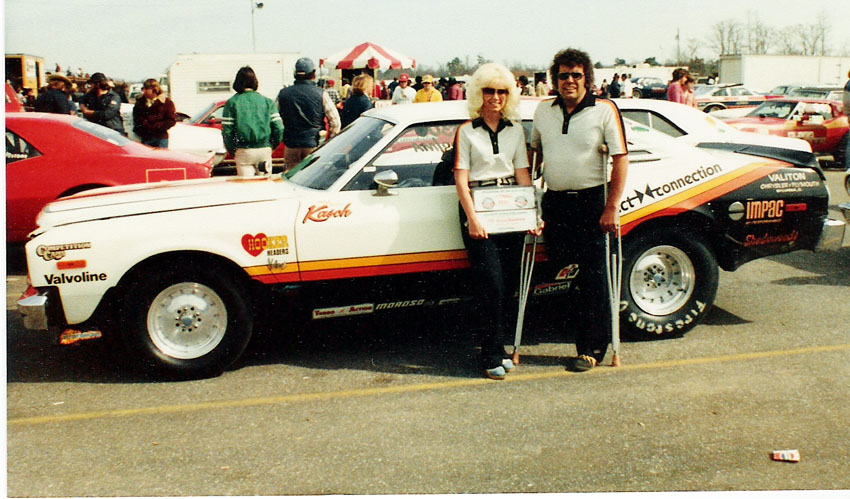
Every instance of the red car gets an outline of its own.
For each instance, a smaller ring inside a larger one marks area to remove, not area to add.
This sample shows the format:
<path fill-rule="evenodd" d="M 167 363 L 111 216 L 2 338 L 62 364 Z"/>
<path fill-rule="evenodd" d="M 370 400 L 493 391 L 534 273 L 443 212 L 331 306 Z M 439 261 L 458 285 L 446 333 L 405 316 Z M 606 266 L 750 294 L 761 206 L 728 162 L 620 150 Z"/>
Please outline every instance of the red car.
<path fill-rule="evenodd" d="M 24 108 L 13 89 L 7 82 L 5 85 L 5 113 L 16 112 L 23 112 Z"/>
<path fill-rule="evenodd" d="M 221 131 L 222 127 L 222 119 L 223 111 L 226 101 L 218 101 L 208 106 L 196 115 L 185 122 L 196 126 L 215 128 Z M 282 165 L 284 161 L 285 146 L 282 142 L 272 153 L 273 162 L 276 165 Z M 222 163 L 233 164 L 233 157 L 229 152 Z"/>
<path fill-rule="evenodd" d="M 210 177 L 213 157 L 203 161 L 192 155 L 151 148 L 132 141 L 114 131 L 75 116 L 29 112 L 6 114 L 6 157 L 7 243 L 23 242 L 36 226 L 35 221 L 37 215 L 45 204 L 58 198 L 93 188 L 126 184 Z"/>
<path fill-rule="evenodd" d="M 838 165 L 843 165 L 849 133 L 848 116 L 843 113 L 842 102 L 831 100 L 790 97 L 766 101 L 742 118 L 724 120 L 730 125 L 743 131 L 804 139 L 810 143 L 813 151 L 820 155 L 831 155 Z"/>
<path fill-rule="evenodd" d="M 698 108 L 708 113 L 724 109 L 729 109 L 745 107 L 754 107 L 759 105 L 767 100 L 783 97 L 779 96 L 760 94 L 750 90 L 738 84 L 733 85 L 700 85 L 695 88 L 695 98 Z"/>

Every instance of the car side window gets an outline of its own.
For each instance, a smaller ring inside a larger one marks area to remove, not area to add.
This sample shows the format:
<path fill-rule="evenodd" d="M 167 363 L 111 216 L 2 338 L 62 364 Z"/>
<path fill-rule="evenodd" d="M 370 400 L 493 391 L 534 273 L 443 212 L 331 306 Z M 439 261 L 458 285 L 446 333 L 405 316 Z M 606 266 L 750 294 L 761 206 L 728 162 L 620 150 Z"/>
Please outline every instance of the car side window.
<path fill-rule="evenodd" d="M 685 132 L 680 129 L 670 121 L 658 113 L 652 112 L 650 115 L 650 127 L 667 135 L 676 138 L 685 135 Z"/>
<path fill-rule="evenodd" d="M 42 155 L 41 153 L 25 140 L 15 133 L 7 129 L 6 132 L 6 164 Z"/>
<path fill-rule="evenodd" d="M 731 89 L 732 95 L 737 96 L 749 96 L 754 95 L 749 90 L 741 87 L 734 87 Z"/>
<path fill-rule="evenodd" d="M 451 146 L 460 122 L 416 125 L 408 128 L 362 169 L 343 190 L 368 190 L 375 189 L 376 185 L 373 181 L 374 176 L 381 171 L 392 170 L 398 175 L 398 188 L 424 187 L 432 186 L 434 171 L 444 151 Z"/>
<path fill-rule="evenodd" d="M 630 119 L 651 128 L 650 117 L 648 112 L 640 110 L 621 110 L 623 117 Z"/>
<path fill-rule="evenodd" d="M 220 122 L 222 121 L 224 106 L 220 106 L 204 120 L 205 123 Z"/>

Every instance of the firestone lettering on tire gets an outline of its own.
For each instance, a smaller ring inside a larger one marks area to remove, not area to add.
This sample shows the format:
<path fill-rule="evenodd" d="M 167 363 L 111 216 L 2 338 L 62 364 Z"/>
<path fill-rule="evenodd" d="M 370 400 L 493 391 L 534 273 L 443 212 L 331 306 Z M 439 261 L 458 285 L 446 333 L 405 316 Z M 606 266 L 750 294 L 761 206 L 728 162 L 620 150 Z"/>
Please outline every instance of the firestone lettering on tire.
<path fill-rule="evenodd" d="M 634 312 L 630 313 L 627 319 L 629 323 L 633 324 L 638 328 L 647 332 L 656 334 L 671 333 L 677 330 L 683 330 L 687 326 L 693 323 L 699 315 L 705 311 L 706 304 L 698 300 L 695 303 L 697 309 L 690 309 L 683 319 L 680 319 L 673 322 L 659 323 L 645 320 L 641 318 Z"/>

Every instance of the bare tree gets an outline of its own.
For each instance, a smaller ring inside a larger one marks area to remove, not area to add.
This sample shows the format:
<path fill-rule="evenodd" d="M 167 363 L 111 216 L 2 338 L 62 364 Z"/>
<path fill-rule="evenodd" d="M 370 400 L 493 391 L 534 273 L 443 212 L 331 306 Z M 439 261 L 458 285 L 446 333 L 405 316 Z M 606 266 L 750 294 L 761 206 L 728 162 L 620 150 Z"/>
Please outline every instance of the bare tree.
<path fill-rule="evenodd" d="M 695 38 L 688 38 L 686 44 L 686 49 L 689 61 L 696 58 L 696 52 L 702 47 L 702 43 L 699 39 Z"/>
<path fill-rule="evenodd" d="M 718 51 L 719 55 L 726 55 L 739 53 L 741 42 L 741 26 L 736 20 L 731 19 L 719 22 L 712 26 L 712 31 L 710 41 L 715 49 Z"/>
<path fill-rule="evenodd" d="M 762 22 L 755 13 L 749 12 L 748 19 L 746 36 L 747 40 L 747 49 L 750 54 L 768 54 L 773 44 L 775 33 L 773 29 Z"/>

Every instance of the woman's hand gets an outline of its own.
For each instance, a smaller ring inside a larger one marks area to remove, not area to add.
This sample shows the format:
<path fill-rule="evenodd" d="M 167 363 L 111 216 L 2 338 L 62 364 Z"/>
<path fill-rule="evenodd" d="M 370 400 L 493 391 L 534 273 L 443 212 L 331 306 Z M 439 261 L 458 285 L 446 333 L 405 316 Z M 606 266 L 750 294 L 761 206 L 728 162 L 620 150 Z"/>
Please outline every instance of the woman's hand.
<path fill-rule="evenodd" d="M 473 216 L 468 219 L 468 228 L 470 236 L 474 239 L 488 239 L 488 234 L 482 223 L 480 221 L 477 216 Z"/>

